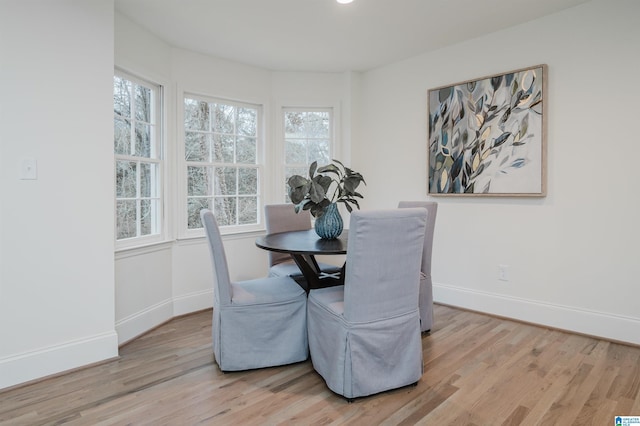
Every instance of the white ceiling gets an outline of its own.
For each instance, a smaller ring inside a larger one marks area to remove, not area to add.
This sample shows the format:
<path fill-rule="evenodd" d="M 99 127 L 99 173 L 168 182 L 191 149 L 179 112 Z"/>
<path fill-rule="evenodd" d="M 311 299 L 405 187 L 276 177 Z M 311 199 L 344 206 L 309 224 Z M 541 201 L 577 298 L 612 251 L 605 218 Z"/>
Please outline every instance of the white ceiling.
<path fill-rule="evenodd" d="M 348 71 L 364 71 L 522 23 L 584 3 L 591 0 L 354 0 L 352 4 L 342 5 L 333 0 L 114 0 L 117 11 L 173 46 L 272 70 L 337 72 Z"/>

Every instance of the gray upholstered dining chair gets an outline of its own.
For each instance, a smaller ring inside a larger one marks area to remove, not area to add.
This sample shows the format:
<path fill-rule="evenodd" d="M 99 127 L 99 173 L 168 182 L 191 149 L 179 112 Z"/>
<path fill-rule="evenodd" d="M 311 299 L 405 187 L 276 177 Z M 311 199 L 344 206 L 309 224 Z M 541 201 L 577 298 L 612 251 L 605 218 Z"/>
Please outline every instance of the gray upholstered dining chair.
<path fill-rule="evenodd" d="M 423 252 L 420 282 L 419 304 L 421 323 L 421 331 L 428 332 L 433 328 L 433 293 L 431 271 L 432 252 L 434 232 L 438 205 L 436 202 L 421 201 L 400 201 L 398 207 L 401 208 L 412 208 L 421 207 L 427 209 L 427 221 Z"/>
<path fill-rule="evenodd" d="M 345 285 L 311 290 L 308 299 L 308 332 L 311 358 L 314 369 L 323 377 L 329 389 L 349 399 L 372 394 L 416 383 L 423 373 L 420 321 L 418 306 L 418 286 L 427 213 L 423 208 L 386 210 L 354 211 L 351 215 L 347 250 Z"/>
<path fill-rule="evenodd" d="M 303 210 L 296 214 L 294 204 L 270 204 L 265 206 L 265 221 L 267 234 L 280 233 L 280 232 L 308 230 L 312 228 L 311 219 L 311 213 L 307 210 Z M 289 276 L 297 278 L 303 275 L 301 271 L 292 258 L 288 253 L 281 253 L 273 251 L 269 251 L 269 276 Z M 340 267 L 320 262 L 317 262 L 321 272 L 330 273 L 336 273 L 341 271 Z"/>
<path fill-rule="evenodd" d="M 200 213 L 209 245 L 214 272 L 214 292 L 212 336 L 215 360 L 222 371 L 236 371 L 288 364 L 303 361 L 308 358 L 308 346 L 306 320 L 306 293 L 291 277 L 273 277 L 234 282 L 230 281 L 226 256 L 216 219 L 210 210 L 204 208 Z"/>

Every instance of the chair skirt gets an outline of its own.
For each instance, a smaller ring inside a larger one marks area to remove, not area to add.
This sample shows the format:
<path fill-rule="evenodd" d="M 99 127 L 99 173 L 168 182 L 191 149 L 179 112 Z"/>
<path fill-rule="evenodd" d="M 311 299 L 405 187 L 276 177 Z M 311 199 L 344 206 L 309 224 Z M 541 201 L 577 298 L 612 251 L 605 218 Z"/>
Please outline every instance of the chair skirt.
<path fill-rule="evenodd" d="M 418 381 L 423 374 L 422 350 L 419 313 L 417 309 L 407 314 L 368 323 L 348 323 L 343 316 L 343 297 L 339 293 L 344 287 L 340 286 L 311 291 L 309 295 L 307 320 L 310 350 L 313 367 L 323 378 L 329 388 L 334 392 L 349 398 L 361 397 L 412 384 Z"/>
<path fill-rule="evenodd" d="M 214 301 L 213 318 L 213 346 L 215 359 L 222 371 L 237 371 L 289 364 L 303 361 L 308 358 L 308 345 L 306 321 L 306 293 L 292 280 L 286 276 L 279 285 L 273 286 L 267 295 L 259 293 L 259 288 L 267 282 L 272 285 L 275 279 L 257 280 L 254 286 L 251 282 L 234 283 L 234 298 L 242 300 L 223 306 Z"/>

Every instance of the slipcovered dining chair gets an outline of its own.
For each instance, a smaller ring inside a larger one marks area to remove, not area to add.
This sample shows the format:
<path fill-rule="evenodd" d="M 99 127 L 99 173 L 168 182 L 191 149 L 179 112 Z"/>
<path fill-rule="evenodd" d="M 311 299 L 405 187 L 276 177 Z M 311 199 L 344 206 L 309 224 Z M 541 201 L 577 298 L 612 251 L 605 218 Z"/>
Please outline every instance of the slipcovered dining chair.
<path fill-rule="evenodd" d="M 312 229 L 310 210 L 303 210 L 296 214 L 294 204 L 271 204 L 265 206 L 265 221 L 267 234 L 279 233 L 289 231 L 299 231 Z M 269 276 L 290 276 L 296 278 L 302 277 L 302 272 L 288 253 L 282 253 L 273 251 L 269 251 Z M 317 263 L 321 271 L 330 274 L 340 272 L 340 267 L 320 262 Z"/>
<path fill-rule="evenodd" d="M 433 328 L 433 295 L 431 271 L 432 250 L 435 224 L 438 205 L 436 202 L 419 201 L 400 201 L 398 208 L 412 208 L 421 207 L 427 209 L 427 220 L 423 251 L 422 252 L 422 261 L 420 281 L 419 304 L 421 323 L 421 331 L 428 332 Z"/>
<path fill-rule="evenodd" d="M 420 321 L 418 306 L 418 286 L 426 221 L 425 208 L 407 209 L 356 211 L 351 214 L 344 285 L 310 291 L 308 299 L 308 332 L 311 358 L 314 369 L 323 377 L 329 389 L 349 400 L 416 383 L 423 373 Z"/>
<path fill-rule="evenodd" d="M 308 358 L 308 346 L 306 320 L 306 293 L 291 277 L 274 277 L 234 282 L 230 281 L 226 257 L 217 222 L 212 212 L 204 208 L 200 214 L 207 238 L 214 271 L 214 292 L 212 336 L 215 360 L 222 371 L 236 371 L 288 364 L 303 361 Z"/>

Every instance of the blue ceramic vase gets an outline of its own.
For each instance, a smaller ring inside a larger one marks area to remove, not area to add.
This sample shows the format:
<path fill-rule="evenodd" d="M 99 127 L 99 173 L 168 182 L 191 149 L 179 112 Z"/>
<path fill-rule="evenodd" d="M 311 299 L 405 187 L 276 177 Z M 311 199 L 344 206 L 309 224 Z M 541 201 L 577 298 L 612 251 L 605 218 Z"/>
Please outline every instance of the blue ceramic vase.
<path fill-rule="evenodd" d="M 343 221 L 342 219 L 336 203 L 332 203 L 326 207 L 325 206 L 324 213 L 315 219 L 315 231 L 321 239 L 335 239 L 343 232 Z"/>

